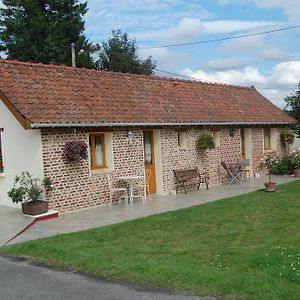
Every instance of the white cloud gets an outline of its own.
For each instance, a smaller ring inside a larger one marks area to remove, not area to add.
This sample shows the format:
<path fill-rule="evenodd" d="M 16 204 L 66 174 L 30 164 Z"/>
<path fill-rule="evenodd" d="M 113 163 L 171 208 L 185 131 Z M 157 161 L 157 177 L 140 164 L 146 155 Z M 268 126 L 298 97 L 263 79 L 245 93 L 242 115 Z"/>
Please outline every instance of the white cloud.
<path fill-rule="evenodd" d="M 278 8 L 282 10 L 288 16 L 290 20 L 295 21 L 295 22 L 299 20 L 300 16 L 300 0 L 255 0 L 255 3 L 259 6 L 265 8 Z"/>
<path fill-rule="evenodd" d="M 270 79 L 271 82 L 276 84 L 283 85 L 295 85 L 299 83 L 300 81 L 300 61 L 287 61 L 289 62 L 284 62 L 276 65 L 273 70 L 273 73 Z"/>
<path fill-rule="evenodd" d="M 278 47 L 269 44 L 265 41 L 265 37 L 261 36 L 251 36 L 245 38 L 237 39 L 228 41 L 224 43 L 223 50 L 231 54 L 235 53 L 238 54 L 249 55 L 265 59 L 276 59 L 280 57 L 284 56 L 284 51 Z"/>
<path fill-rule="evenodd" d="M 283 107 L 284 103 L 283 99 L 296 87 L 300 80 L 300 61 L 287 61 L 276 65 L 267 75 L 262 74 L 258 69 L 251 67 L 247 67 L 240 71 L 234 70 L 210 72 L 206 72 L 202 70 L 198 70 L 194 71 L 187 68 L 182 71 L 182 74 L 201 80 L 206 81 L 248 86 L 255 85 L 259 91 L 276 104 L 281 107 Z"/>
<path fill-rule="evenodd" d="M 174 72 L 179 68 L 181 68 L 189 62 L 190 57 L 186 53 L 180 52 L 173 52 L 166 48 L 159 48 L 157 49 L 149 49 L 139 50 L 140 56 L 143 60 L 144 59 L 150 56 L 158 63 L 158 68 L 164 70 Z"/>
<path fill-rule="evenodd" d="M 245 85 L 252 85 L 265 84 L 267 80 L 256 68 L 251 67 L 247 67 L 241 71 L 234 70 L 222 71 L 210 72 L 210 73 L 200 70 L 194 72 L 190 69 L 186 68 L 183 72 L 184 75 L 190 76 L 196 79 L 208 81 L 224 83 L 228 84 Z"/>
<path fill-rule="evenodd" d="M 226 58 L 214 59 L 208 61 L 205 65 L 205 69 L 209 69 L 214 70 L 228 68 L 235 68 L 232 66 L 236 66 L 241 64 L 242 62 L 240 61 L 242 60 L 237 57 L 230 57 Z"/>
<path fill-rule="evenodd" d="M 203 22 L 205 28 L 204 31 L 206 34 L 223 33 L 228 33 L 247 30 L 260 28 L 261 27 L 266 27 L 273 26 L 279 23 L 275 22 L 261 21 L 256 21 L 234 20 L 217 20 L 215 21 L 211 21 Z"/>
<path fill-rule="evenodd" d="M 112 29 L 120 29 L 129 33 L 134 36 L 139 35 L 140 40 L 147 40 L 142 36 L 152 36 L 159 31 L 164 31 L 178 26 L 184 18 L 201 20 L 210 18 L 214 15 L 209 12 L 200 4 L 195 0 L 188 1 L 182 0 L 145 0 L 141 1 L 131 0 L 88 0 L 88 4 L 89 10 L 85 18 L 88 36 L 94 40 L 100 42 L 107 37 Z"/>
<path fill-rule="evenodd" d="M 179 23 L 179 24 L 172 28 L 171 28 L 165 32 L 164 42 L 170 43 L 174 42 L 175 43 L 182 43 L 192 41 L 199 37 L 203 31 L 204 27 L 203 23 L 200 20 L 191 18 L 183 18 Z"/>
<path fill-rule="evenodd" d="M 233 4 L 241 5 L 246 6 L 246 4 L 249 8 L 252 4 L 256 4 L 259 7 L 267 9 L 277 8 L 282 10 L 284 13 L 292 21 L 298 22 L 298 21 L 300 17 L 300 0 L 220 0 L 218 1 L 221 6 L 223 6 Z"/>
<path fill-rule="evenodd" d="M 192 41 L 199 37 L 202 33 L 204 28 L 203 23 L 199 19 L 189 18 L 183 18 L 178 24 L 172 27 L 163 30 L 159 30 L 142 32 L 136 32 L 132 34 L 138 41 L 147 41 L 154 40 L 160 43 L 183 43 Z"/>

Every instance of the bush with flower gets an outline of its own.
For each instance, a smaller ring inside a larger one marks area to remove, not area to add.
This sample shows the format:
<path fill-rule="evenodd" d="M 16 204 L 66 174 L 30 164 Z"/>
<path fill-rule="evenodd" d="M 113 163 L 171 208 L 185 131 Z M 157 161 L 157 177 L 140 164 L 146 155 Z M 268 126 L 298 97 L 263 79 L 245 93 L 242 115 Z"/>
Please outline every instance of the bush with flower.
<path fill-rule="evenodd" d="M 276 175 L 291 175 L 295 169 L 300 169 L 300 149 L 297 150 L 292 152 L 293 153 L 282 155 L 283 156 L 274 157 L 270 155 L 267 158 L 262 161 L 261 166 L 264 168 L 268 169 L 269 173 Z"/>
<path fill-rule="evenodd" d="M 290 155 L 292 160 L 293 168 L 294 170 L 299 169 L 300 169 L 300 149 L 296 150 L 294 150 Z"/>
<path fill-rule="evenodd" d="M 73 162 L 78 163 L 82 161 L 82 160 L 86 160 L 88 158 L 88 154 L 87 149 L 88 147 L 86 142 L 82 140 L 72 140 L 74 141 L 69 141 L 65 143 L 64 151 L 63 152 L 65 156 L 69 162 Z"/>
<path fill-rule="evenodd" d="M 292 145 L 293 144 L 295 139 L 295 135 L 292 130 L 287 128 L 288 129 L 284 129 L 281 134 L 281 137 L 284 142 L 285 143 L 289 145 Z"/>

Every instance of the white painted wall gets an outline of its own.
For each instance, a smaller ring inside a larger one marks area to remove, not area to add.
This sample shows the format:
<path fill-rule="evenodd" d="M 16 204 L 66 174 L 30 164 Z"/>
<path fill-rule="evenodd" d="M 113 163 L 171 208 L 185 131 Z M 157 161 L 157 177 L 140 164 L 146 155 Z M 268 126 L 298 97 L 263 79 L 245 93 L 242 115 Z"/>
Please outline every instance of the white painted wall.
<path fill-rule="evenodd" d="M 4 174 L 0 174 L 0 205 L 15 206 L 8 197 L 7 194 L 8 190 L 13 186 L 14 177 L 24 171 L 28 171 L 34 175 L 42 179 L 44 178 L 43 171 L 42 146 L 40 130 L 25 130 L 5 106 L 0 99 L 0 128 L 5 129 L 2 133 L 2 149 L 4 170 Z"/>

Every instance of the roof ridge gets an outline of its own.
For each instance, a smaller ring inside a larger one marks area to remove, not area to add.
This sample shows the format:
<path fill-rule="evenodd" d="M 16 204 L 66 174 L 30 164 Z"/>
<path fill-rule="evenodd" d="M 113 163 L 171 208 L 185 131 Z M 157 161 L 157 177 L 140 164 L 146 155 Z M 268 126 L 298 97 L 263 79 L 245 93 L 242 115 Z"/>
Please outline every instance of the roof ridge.
<path fill-rule="evenodd" d="M 82 68 L 75 67 L 71 66 L 59 65 L 30 62 L 25 62 L 14 60 L 0 59 L 0 64 L 12 64 L 26 66 L 46 68 L 53 69 L 64 69 L 64 70 L 80 72 L 81 71 L 87 72 L 91 72 L 97 74 L 101 73 L 105 75 L 115 75 L 120 76 L 135 77 L 151 79 L 163 81 L 175 82 L 178 81 L 184 83 L 200 84 L 207 85 L 219 86 L 224 87 L 229 87 L 243 89 L 251 90 L 252 89 L 256 90 L 254 86 L 243 86 L 223 83 L 202 81 L 195 78 L 194 80 L 190 79 L 184 79 L 167 77 L 163 77 L 155 75 L 135 74 L 130 73 L 126 72 L 120 72 L 101 70 Z"/>

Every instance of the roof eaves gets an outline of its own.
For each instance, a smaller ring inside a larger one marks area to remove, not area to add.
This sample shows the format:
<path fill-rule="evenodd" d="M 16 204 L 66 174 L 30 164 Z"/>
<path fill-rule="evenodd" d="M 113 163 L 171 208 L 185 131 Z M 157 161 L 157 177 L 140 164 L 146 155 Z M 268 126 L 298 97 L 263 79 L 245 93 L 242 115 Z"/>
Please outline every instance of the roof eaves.
<path fill-rule="evenodd" d="M 158 127 L 167 126 L 228 126 L 247 125 L 251 126 L 256 125 L 285 125 L 294 124 L 294 122 L 285 121 L 273 122 L 267 122 L 174 122 L 164 122 L 160 123 L 156 122 L 142 123 L 110 123 L 106 122 L 96 123 L 32 123 L 30 127 L 34 129 L 43 128 L 64 128 L 77 127 L 75 128 L 84 127 L 143 127 L 160 126 Z"/>

